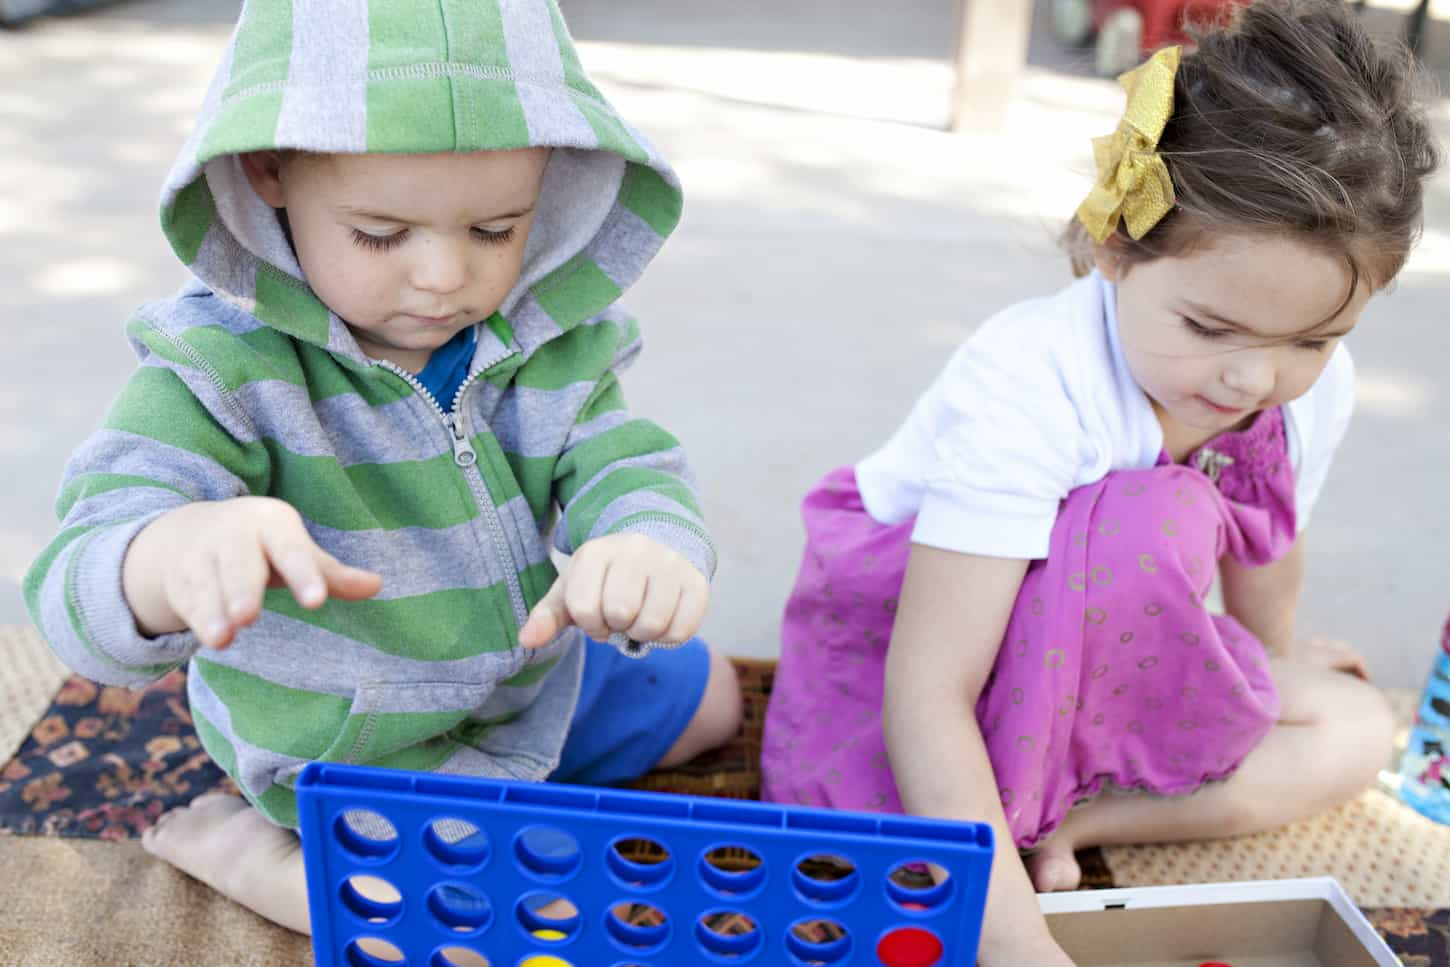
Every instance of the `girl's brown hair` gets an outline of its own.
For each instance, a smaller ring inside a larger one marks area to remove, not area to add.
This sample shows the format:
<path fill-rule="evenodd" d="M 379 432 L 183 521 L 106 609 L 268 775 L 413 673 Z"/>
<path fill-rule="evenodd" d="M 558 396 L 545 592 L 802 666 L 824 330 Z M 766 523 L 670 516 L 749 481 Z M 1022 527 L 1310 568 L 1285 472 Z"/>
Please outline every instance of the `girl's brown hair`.
<path fill-rule="evenodd" d="M 1348 5 L 1334 0 L 1262 0 L 1239 9 L 1225 26 L 1189 30 L 1194 47 L 1186 48 L 1176 76 L 1173 113 L 1158 144 L 1174 185 L 1175 207 L 1141 239 L 1133 241 L 1122 224 L 1108 241 L 1123 266 L 1185 253 L 1216 233 L 1266 233 L 1310 242 L 1346 259 L 1356 291 L 1362 277 L 1379 289 L 1397 275 L 1422 227 L 1423 180 L 1439 165 L 1439 153 L 1418 95 L 1423 75 L 1405 44 L 1372 39 Z M 1093 241 L 1075 218 L 1064 237 L 1076 275 L 1086 274 L 1093 265 Z"/>

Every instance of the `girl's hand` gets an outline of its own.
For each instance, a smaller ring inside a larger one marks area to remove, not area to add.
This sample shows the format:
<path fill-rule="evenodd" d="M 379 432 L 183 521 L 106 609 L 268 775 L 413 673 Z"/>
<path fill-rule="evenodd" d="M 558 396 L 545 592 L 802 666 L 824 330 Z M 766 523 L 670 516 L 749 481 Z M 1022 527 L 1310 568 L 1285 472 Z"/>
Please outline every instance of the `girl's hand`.
<path fill-rule="evenodd" d="M 1043 933 L 1020 938 L 996 947 L 991 946 L 984 940 L 979 950 L 978 961 L 979 967 L 1067 967 L 1074 967 L 1074 963 L 1050 935 Z"/>
<path fill-rule="evenodd" d="M 882 714 L 883 734 L 902 803 L 910 814 L 983 821 L 991 824 L 998 847 L 990 875 L 979 962 L 992 967 L 1070 967 L 1071 963 L 1051 937 L 1027 871 L 1016 850 L 989 755 L 973 710 L 996 661 L 1013 606 L 1028 568 L 1028 560 L 966 555 L 934 547 L 912 544 L 886 660 Z"/>
<path fill-rule="evenodd" d="M 700 625 L 709 602 L 709 586 L 704 576 L 680 554 L 651 538 L 636 534 L 618 534 L 592 540 L 579 547 L 544 598 L 537 603 L 519 634 L 520 646 L 527 648 L 543 647 L 571 623 L 601 642 L 619 631 L 640 642 L 680 643 L 692 637 Z"/>
<path fill-rule="evenodd" d="M 1298 642 L 1293 658 L 1297 661 L 1317 667 L 1351 674 L 1367 682 L 1371 680 L 1368 664 L 1361 654 L 1345 642 L 1335 639 L 1316 636 Z"/>
<path fill-rule="evenodd" d="M 303 608 L 319 608 L 330 595 L 346 600 L 362 600 L 379 592 L 383 580 L 378 574 L 344 565 L 317 545 L 310 537 L 298 512 L 286 502 L 266 497 L 244 497 L 220 501 L 195 502 L 168 512 L 141 530 L 127 551 L 122 570 L 123 590 L 141 632 L 149 636 L 190 628 L 207 648 L 227 648 L 241 628 L 251 624 L 260 612 L 265 588 L 287 586 Z"/>

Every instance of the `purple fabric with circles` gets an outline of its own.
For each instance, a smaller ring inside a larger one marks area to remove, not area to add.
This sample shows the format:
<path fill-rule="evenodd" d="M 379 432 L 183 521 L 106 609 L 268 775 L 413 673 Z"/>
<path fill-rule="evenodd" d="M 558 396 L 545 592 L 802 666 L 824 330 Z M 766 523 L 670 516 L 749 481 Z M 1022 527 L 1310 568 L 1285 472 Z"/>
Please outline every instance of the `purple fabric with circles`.
<path fill-rule="evenodd" d="M 976 708 L 1014 841 L 1024 849 L 1053 831 L 1072 806 L 1097 794 L 1105 784 L 1167 795 L 1185 794 L 1232 773 L 1278 719 L 1279 702 L 1262 644 L 1233 618 L 1212 613 L 1203 606 L 1224 555 L 1257 566 L 1282 558 L 1295 540 L 1294 488 L 1282 416 L 1278 409 L 1263 412 L 1248 428 L 1219 436 L 1180 466 L 1163 457 L 1154 469 L 1115 472 L 1068 495 L 1059 512 L 1047 558 L 1030 564 L 994 665 Z M 781 655 L 766 721 L 762 761 L 763 797 L 774 801 L 879 811 L 901 811 L 880 727 L 884 664 L 914 521 L 884 527 L 866 514 L 850 467 L 829 474 L 804 500 L 807 543 L 798 580 L 786 607 Z M 1197 467 L 1203 450 L 1222 455 L 1216 483 Z"/>

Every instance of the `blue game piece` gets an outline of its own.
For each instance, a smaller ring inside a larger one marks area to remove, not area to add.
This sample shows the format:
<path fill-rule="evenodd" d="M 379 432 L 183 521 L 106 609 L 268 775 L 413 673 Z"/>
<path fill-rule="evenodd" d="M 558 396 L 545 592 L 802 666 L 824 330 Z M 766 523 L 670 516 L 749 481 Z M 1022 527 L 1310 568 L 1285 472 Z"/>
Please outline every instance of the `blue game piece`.
<path fill-rule="evenodd" d="M 975 963 L 992 855 L 992 831 L 984 825 L 592 787 L 499 781 L 312 762 L 303 770 L 296 785 L 317 967 L 667 967 L 712 963 L 766 967 L 972 967 Z"/>

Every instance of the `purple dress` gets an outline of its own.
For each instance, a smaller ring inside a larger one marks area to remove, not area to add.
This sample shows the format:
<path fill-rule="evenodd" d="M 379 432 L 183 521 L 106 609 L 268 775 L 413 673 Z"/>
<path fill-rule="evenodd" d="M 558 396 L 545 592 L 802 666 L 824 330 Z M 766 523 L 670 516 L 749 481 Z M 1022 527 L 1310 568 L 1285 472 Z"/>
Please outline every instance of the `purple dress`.
<path fill-rule="evenodd" d="M 1013 839 L 1022 849 L 1049 836 L 1073 805 L 1095 796 L 1105 784 L 1167 795 L 1183 795 L 1232 773 L 1278 719 L 1279 701 L 1262 644 L 1233 618 L 1209 612 L 1204 605 L 1223 555 L 1257 567 L 1283 557 L 1295 541 L 1294 483 L 1281 411 L 1261 412 L 1248 428 L 1218 436 L 1177 466 L 1164 454 L 1155 468 L 1114 472 L 1067 495 L 1054 526 L 1048 557 L 1030 564 L 976 711 Z M 879 525 L 865 510 L 850 467 L 829 474 L 803 501 L 808 546 L 785 614 L 781 655 L 765 726 L 762 762 L 764 797 L 773 801 L 878 811 L 902 811 L 881 732 L 884 662 L 915 521 Z"/>

